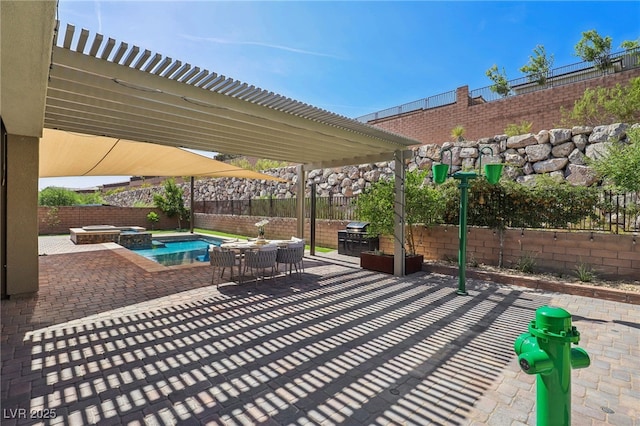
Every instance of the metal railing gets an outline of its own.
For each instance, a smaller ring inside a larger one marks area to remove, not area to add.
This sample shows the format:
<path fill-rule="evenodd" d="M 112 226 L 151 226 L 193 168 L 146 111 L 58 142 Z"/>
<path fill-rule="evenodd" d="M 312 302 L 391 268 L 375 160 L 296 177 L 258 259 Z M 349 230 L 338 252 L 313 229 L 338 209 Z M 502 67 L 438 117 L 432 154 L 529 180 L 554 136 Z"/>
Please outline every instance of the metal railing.
<path fill-rule="evenodd" d="M 640 67 L 640 53 L 637 49 L 618 52 L 610 55 L 609 60 L 611 65 L 603 70 L 597 68 L 590 62 L 580 62 L 552 69 L 545 78 L 543 84 L 539 84 L 534 76 L 527 76 L 507 81 L 509 93 L 501 95 L 491 90 L 494 85 L 472 90 L 468 93 L 472 104 L 486 103 L 509 97 L 574 83 L 629 69 Z M 454 90 L 369 114 L 356 118 L 356 120 L 366 123 L 373 120 L 389 117 L 413 111 L 429 109 L 456 103 L 456 91 Z"/>
<path fill-rule="evenodd" d="M 640 196 L 636 193 L 621 194 L 610 191 L 603 191 L 600 198 L 601 202 L 594 209 L 594 218 L 585 219 L 577 223 L 567 225 L 566 229 L 586 231 L 597 231 L 617 234 L 627 232 L 640 232 Z M 283 199 L 266 198 L 264 199 L 213 201 L 198 201 L 194 203 L 194 213 L 200 213 L 226 215 L 237 215 L 292 218 L 296 218 L 296 198 Z M 357 196 L 350 197 L 334 195 L 329 197 L 318 197 L 316 201 L 316 218 L 323 220 L 358 220 L 355 208 Z M 486 203 L 482 208 L 501 216 L 502 209 L 509 211 L 509 207 L 504 205 L 505 200 L 497 200 Z M 521 228 L 523 219 L 526 223 L 526 218 L 520 218 L 516 220 L 507 219 L 504 224 L 509 227 Z M 305 202 L 305 217 L 310 218 L 310 198 L 306 197 Z M 446 223 L 457 224 L 457 218 L 452 215 Z M 470 218 L 469 225 L 479 225 Z M 543 226 L 543 229 L 550 229 L 552 226 Z"/>
<path fill-rule="evenodd" d="M 430 109 L 457 103 L 455 90 L 451 91 L 425 98 L 373 113 L 368 114 L 364 116 L 355 119 L 361 122 L 366 123 L 373 120 L 384 118 L 414 111 Z"/>

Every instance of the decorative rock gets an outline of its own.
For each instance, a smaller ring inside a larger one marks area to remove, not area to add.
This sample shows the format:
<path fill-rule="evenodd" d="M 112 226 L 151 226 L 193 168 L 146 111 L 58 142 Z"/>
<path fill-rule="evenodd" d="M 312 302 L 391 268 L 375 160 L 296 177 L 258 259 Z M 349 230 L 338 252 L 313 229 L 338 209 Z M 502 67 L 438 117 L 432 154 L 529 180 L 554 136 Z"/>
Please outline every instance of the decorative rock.
<path fill-rule="evenodd" d="M 465 148 L 461 148 L 460 153 L 460 158 L 465 158 L 463 159 L 470 158 L 477 158 L 478 156 L 478 152 L 477 148 L 463 147 Z"/>
<path fill-rule="evenodd" d="M 600 143 L 597 143 L 586 146 L 585 155 L 589 158 L 596 160 L 605 157 L 609 146 L 611 142 L 604 142 Z"/>
<path fill-rule="evenodd" d="M 566 157 L 574 150 L 575 146 L 576 145 L 572 142 L 570 141 L 554 146 L 551 152 L 553 156 L 557 158 Z"/>
<path fill-rule="evenodd" d="M 550 143 L 554 146 L 567 141 L 571 139 L 572 135 L 572 129 L 552 129 L 549 131 L 550 137 Z"/>
<path fill-rule="evenodd" d="M 582 135 L 591 133 L 593 131 L 593 127 L 587 126 L 575 126 L 573 127 L 572 127 L 571 131 L 573 135 Z"/>
<path fill-rule="evenodd" d="M 379 180 L 380 176 L 380 171 L 377 169 L 373 169 L 375 170 L 368 171 L 363 174 L 363 177 L 366 181 L 371 182 L 376 182 Z"/>
<path fill-rule="evenodd" d="M 580 134 L 572 137 L 572 140 L 577 148 L 581 151 L 584 152 L 586 146 L 588 142 L 588 136 L 584 134 Z"/>
<path fill-rule="evenodd" d="M 446 151 L 442 153 L 442 158 L 441 162 L 445 164 L 450 164 L 457 166 L 461 166 L 462 162 L 460 155 L 461 148 L 457 147 L 453 147 L 450 151 Z"/>
<path fill-rule="evenodd" d="M 531 132 L 527 134 L 509 137 L 507 140 L 507 148 L 520 148 L 536 144 L 538 143 L 535 137 Z"/>
<path fill-rule="evenodd" d="M 583 165 L 569 164 L 567 168 L 567 174 L 566 180 L 573 185 L 578 186 L 590 186 L 597 182 L 597 175 L 595 171 L 589 167 Z"/>
<path fill-rule="evenodd" d="M 474 169 L 475 167 L 476 160 L 473 158 L 463 158 L 462 161 L 462 168 L 463 170 Z"/>
<path fill-rule="evenodd" d="M 534 186 L 536 182 L 536 175 L 532 174 L 530 175 L 520 176 L 516 178 L 516 182 L 517 182 L 524 185 Z"/>
<path fill-rule="evenodd" d="M 564 173 L 560 170 L 556 171 L 554 171 L 550 173 L 549 174 L 550 178 L 555 181 L 559 183 L 563 181 L 564 181 Z"/>
<path fill-rule="evenodd" d="M 571 164 L 579 165 L 583 165 L 586 164 L 584 159 L 585 155 L 577 148 L 576 148 L 569 154 L 568 159 Z"/>
<path fill-rule="evenodd" d="M 499 143 L 481 143 L 478 147 L 479 153 L 482 153 L 483 158 L 484 157 L 489 155 L 498 156 L 499 156 L 500 152 L 501 152 Z M 484 164 L 484 159 L 483 162 Z"/>
<path fill-rule="evenodd" d="M 540 144 L 544 144 L 549 143 L 550 139 L 550 135 L 549 131 L 545 130 L 541 130 L 535 137 L 539 145 Z"/>
<path fill-rule="evenodd" d="M 522 176 L 523 173 L 522 168 L 518 167 L 506 166 L 503 173 L 506 176 L 511 179 L 516 179 L 518 176 Z"/>
<path fill-rule="evenodd" d="M 525 148 L 525 151 L 529 162 L 536 162 L 546 160 L 549 156 L 552 150 L 551 144 L 545 144 L 541 145 L 530 145 Z"/>
<path fill-rule="evenodd" d="M 526 163 L 526 160 L 522 156 L 517 153 L 508 153 L 510 154 L 505 154 L 505 163 L 507 164 L 516 166 L 521 167 Z"/>
<path fill-rule="evenodd" d="M 554 158 L 549 160 L 541 161 L 537 162 L 533 164 L 533 168 L 536 173 L 540 174 L 544 173 L 548 173 L 559 170 L 565 167 L 568 162 L 568 158 Z"/>
<path fill-rule="evenodd" d="M 607 142 L 612 140 L 617 141 L 623 138 L 626 134 L 626 130 L 628 127 L 628 125 L 623 123 L 618 123 L 605 126 L 598 126 L 594 127 L 593 131 L 589 137 L 589 142 L 592 143 Z"/>
<path fill-rule="evenodd" d="M 531 163 L 527 162 L 522 169 L 524 174 L 527 175 L 533 174 L 535 172 Z"/>
<path fill-rule="evenodd" d="M 336 185 L 339 181 L 338 174 L 334 173 L 333 173 L 327 177 L 327 183 L 331 186 L 332 186 Z"/>

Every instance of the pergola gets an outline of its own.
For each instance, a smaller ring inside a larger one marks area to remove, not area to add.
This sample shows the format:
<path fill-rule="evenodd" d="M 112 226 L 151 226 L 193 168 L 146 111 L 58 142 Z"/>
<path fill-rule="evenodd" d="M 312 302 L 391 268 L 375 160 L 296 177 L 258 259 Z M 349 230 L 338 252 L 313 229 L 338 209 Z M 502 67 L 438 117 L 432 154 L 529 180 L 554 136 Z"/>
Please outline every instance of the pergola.
<path fill-rule="evenodd" d="M 403 275 L 403 199 L 404 161 L 408 148 L 418 142 L 200 68 L 147 50 L 82 30 L 78 32 L 71 24 L 58 30 L 55 18 L 55 1 L 28 2 L 4 1 L 0 3 L 2 88 L 0 110 L 3 126 L 2 231 L 3 293 L 8 295 L 38 291 L 37 237 L 38 233 L 37 214 L 38 143 L 44 128 L 119 139 L 280 160 L 299 164 L 298 196 L 304 196 L 304 172 L 315 168 L 332 167 L 396 159 L 397 211 L 400 218 L 396 230 L 396 274 Z M 303 231 L 302 203 L 298 203 L 298 233 Z"/>

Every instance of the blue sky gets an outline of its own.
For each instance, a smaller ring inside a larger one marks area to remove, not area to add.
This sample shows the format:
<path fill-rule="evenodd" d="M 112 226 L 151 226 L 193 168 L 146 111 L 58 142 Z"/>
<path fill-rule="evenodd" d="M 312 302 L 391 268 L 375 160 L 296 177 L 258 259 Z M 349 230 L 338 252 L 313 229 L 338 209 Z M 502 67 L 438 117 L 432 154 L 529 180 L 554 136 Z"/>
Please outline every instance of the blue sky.
<path fill-rule="evenodd" d="M 536 45 L 543 44 L 547 52 L 554 55 L 554 67 L 581 61 L 573 53 L 583 31 L 595 29 L 603 36 L 612 36 L 613 51 L 617 51 L 621 41 L 640 39 L 640 2 L 598 2 L 594 1 L 570 2 L 460 2 L 456 1 L 370 2 L 358 1 L 344 2 L 322 1 L 318 2 L 184 1 L 59 1 L 59 18 L 63 26 L 67 23 L 150 50 L 286 96 L 352 118 L 445 92 L 467 84 L 471 90 L 491 85 L 484 72 L 494 64 L 505 69 L 508 79 L 522 77 L 519 68 L 526 64 Z M 40 187 L 55 185 L 71 187 L 86 187 L 102 183 L 126 180 L 121 178 L 75 178 L 55 179 L 41 179 Z"/>

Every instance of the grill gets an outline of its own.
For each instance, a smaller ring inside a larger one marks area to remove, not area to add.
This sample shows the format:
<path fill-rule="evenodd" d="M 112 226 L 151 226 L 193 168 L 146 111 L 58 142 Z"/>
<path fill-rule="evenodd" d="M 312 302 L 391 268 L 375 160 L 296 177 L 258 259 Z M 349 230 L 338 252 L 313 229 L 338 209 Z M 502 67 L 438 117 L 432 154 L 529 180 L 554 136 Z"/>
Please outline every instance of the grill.
<path fill-rule="evenodd" d="M 361 252 L 377 250 L 379 247 L 379 238 L 367 235 L 368 222 L 350 222 L 346 227 L 346 229 L 338 231 L 338 253 L 340 254 L 359 257 Z"/>

